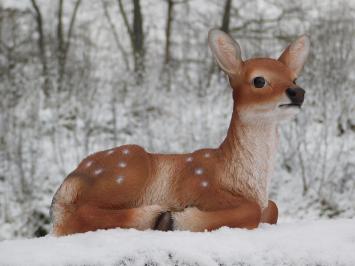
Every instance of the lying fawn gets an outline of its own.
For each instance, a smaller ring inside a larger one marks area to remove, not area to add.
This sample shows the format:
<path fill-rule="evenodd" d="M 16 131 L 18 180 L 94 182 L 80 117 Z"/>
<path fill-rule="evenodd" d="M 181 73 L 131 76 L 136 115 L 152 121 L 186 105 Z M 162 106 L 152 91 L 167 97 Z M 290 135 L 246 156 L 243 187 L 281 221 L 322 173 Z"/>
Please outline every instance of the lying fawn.
<path fill-rule="evenodd" d="M 303 102 L 305 91 L 296 85 L 295 81 L 303 67 L 309 52 L 310 43 L 306 36 L 302 36 L 288 46 L 278 60 L 266 58 L 258 58 L 242 61 L 240 47 L 232 38 L 222 31 L 214 29 L 209 32 L 208 42 L 212 52 L 221 69 L 227 74 L 233 93 L 234 106 L 230 125 L 226 138 L 217 149 L 205 148 L 186 154 L 153 154 L 136 145 L 127 145 L 95 153 L 85 158 L 73 172 L 68 175 L 54 196 L 51 209 L 53 221 L 53 232 L 56 236 L 109 228 L 164 229 L 197 231 L 212 230 L 224 226 L 253 229 L 261 222 L 276 223 L 278 215 L 276 203 L 268 200 L 268 184 L 273 168 L 278 138 L 277 131 L 278 122 L 291 117 L 298 112 Z"/>

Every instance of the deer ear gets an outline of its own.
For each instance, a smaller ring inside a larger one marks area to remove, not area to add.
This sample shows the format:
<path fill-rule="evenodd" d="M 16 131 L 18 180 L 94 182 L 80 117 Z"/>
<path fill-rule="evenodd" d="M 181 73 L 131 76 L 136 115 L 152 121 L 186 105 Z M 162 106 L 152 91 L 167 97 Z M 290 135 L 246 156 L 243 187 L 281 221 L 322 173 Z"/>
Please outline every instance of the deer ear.
<path fill-rule="evenodd" d="M 307 59 L 310 49 L 310 42 L 309 38 L 305 35 L 303 35 L 289 45 L 284 51 L 281 55 L 278 60 L 286 65 L 290 69 L 298 76 L 302 69 Z"/>
<path fill-rule="evenodd" d="M 230 75 L 234 75 L 238 73 L 241 69 L 242 63 L 241 55 L 241 51 L 239 46 L 237 42 L 232 39 L 229 35 L 222 31 L 217 29 L 213 29 L 209 31 L 208 38 L 208 43 L 211 50 L 218 64 L 224 72 Z"/>

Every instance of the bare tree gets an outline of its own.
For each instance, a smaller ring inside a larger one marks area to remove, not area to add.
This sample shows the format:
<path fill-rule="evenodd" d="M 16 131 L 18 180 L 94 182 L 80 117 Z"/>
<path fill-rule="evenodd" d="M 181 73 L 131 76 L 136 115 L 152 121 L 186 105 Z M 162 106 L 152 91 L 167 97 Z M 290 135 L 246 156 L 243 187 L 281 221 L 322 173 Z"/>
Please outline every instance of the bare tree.
<path fill-rule="evenodd" d="M 77 14 L 79 7 L 81 3 L 81 0 L 76 0 L 74 7 L 70 20 L 69 27 L 65 37 L 63 22 L 63 8 L 64 0 L 59 0 L 58 4 L 57 17 L 57 36 L 58 46 L 57 50 L 58 68 L 58 91 L 61 91 L 62 89 L 63 80 L 66 68 L 67 58 L 70 47 L 73 32 Z"/>
<path fill-rule="evenodd" d="M 143 18 L 140 4 L 140 0 L 133 0 L 133 15 L 132 20 L 133 18 L 132 27 L 128 21 L 127 15 L 125 9 L 123 5 L 122 0 L 118 0 L 119 7 L 126 29 L 130 38 L 132 49 L 134 61 L 134 70 L 136 74 L 137 82 L 139 85 L 142 81 L 145 68 L 145 58 L 144 60 L 145 52 L 144 41 L 143 22 Z"/>
<path fill-rule="evenodd" d="M 104 14 L 108 22 L 113 36 L 117 47 L 119 51 L 120 51 L 124 62 L 127 70 L 129 70 L 130 69 L 128 57 L 127 53 L 123 45 L 120 41 L 118 33 L 114 24 L 112 20 L 108 9 L 107 2 L 106 2 L 103 0 L 101 0 L 104 12 Z"/>
<path fill-rule="evenodd" d="M 43 26 L 43 17 L 40 9 L 36 1 L 37 0 L 31 0 L 32 6 L 35 11 L 35 15 L 37 26 L 37 31 L 39 36 L 38 41 L 39 56 L 42 64 L 42 72 L 44 79 L 43 90 L 44 94 L 48 97 L 50 93 L 51 89 L 51 85 L 49 75 L 46 51 L 45 39 L 44 35 Z"/>
<path fill-rule="evenodd" d="M 171 43 L 171 36 L 173 17 L 173 13 L 174 1 L 172 0 L 167 0 L 167 14 L 165 32 L 165 51 L 164 62 L 165 64 L 169 64 L 171 57 L 170 53 Z"/>
<path fill-rule="evenodd" d="M 230 17 L 230 13 L 232 0 L 226 0 L 225 3 L 223 15 L 222 22 L 222 24 L 220 28 L 223 31 L 227 33 L 229 33 Z"/>
<path fill-rule="evenodd" d="M 220 28 L 223 31 L 227 33 L 229 33 L 230 23 L 230 13 L 232 6 L 232 0 L 225 0 L 222 18 L 222 22 Z M 210 65 L 208 72 L 207 87 L 209 87 L 211 81 L 212 75 L 216 70 L 217 68 L 216 63 L 215 65 L 214 60 Z"/>

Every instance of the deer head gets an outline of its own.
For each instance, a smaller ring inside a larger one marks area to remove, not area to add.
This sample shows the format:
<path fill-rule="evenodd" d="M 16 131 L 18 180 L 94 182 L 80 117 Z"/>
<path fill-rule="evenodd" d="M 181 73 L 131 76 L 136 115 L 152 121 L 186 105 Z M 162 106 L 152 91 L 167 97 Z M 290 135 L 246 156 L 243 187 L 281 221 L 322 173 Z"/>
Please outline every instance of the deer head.
<path fill-rule="evenodd" d="M 291 117 L 297 113 L 303 104 L 305 91 L 301 88 L 295 82 L 303 67 L 309 54 L 310 42 L 307 36 L 301 36 L 287 47 L 278 59 L 264 58 L 256 58 L 243 61 L 239 44 L 235 41 L 227 34 L 217 29 L 214 29 L 209 32 L 208 42 L 211 50 L 220 68 L 227 74 L 231 88 L 233 89 L 233 96 L 235 103 L 236 111 L 240 119 L 247 122 L 267 120 L 279 121 Z"/>

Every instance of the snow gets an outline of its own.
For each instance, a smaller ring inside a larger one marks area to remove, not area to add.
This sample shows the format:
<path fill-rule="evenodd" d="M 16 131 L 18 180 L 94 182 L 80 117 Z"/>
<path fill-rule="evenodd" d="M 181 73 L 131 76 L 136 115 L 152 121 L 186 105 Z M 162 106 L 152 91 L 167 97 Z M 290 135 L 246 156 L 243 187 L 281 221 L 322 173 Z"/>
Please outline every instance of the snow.
<path fill-rule="evenodd" d="M 296 221 L 271 226 L 265 224 L 254 230 L 250 230 L 223 228 L 213 232 L 195 233 L 179 231 L 173 232 L 143 231 L 118 229 L 98 231 L 58 238 L 51 236 L 36 239 L 10 240 L 0 242 L 0 265 L 7 265 L 125 265 L 350 265 L 355 265 L 355 219 L 342 219 L 340 220 Z"/>

